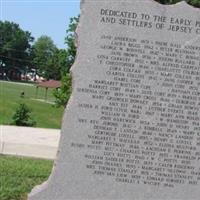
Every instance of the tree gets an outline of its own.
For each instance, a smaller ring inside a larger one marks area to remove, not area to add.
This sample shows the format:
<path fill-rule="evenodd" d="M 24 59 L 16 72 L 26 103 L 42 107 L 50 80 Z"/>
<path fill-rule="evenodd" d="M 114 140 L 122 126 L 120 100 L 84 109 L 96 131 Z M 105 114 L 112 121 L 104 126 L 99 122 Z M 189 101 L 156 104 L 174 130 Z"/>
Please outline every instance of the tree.
<path fill-rule="evenodd" d="M 182 1 L 180 0 L 155 0 L 163 4 L 172 4 Z M 186 0 L 187 3 L 192 5 L 196 7 L 200 7 L 200 0 Z"/>
<path fill-rule="evenodd" d="M 65 107 L 69 99 L 71 92 L 71 76 L 69 73 L 70 69 L 73 64 L 75 60 L 76 54 L 76 48 L 75 41 L 76 35 L 75 31 L 78 24 L 79 18 L 79 16 L 70 19 L 70 23 L 68 28 L 66 32 L 67 32 L 67 35 L 65 39 L 65 43 L 67 44 L 67 50 L 62 52 L 60 52 L 60 61 L 63 63 L 62 66 L 65 66 L 61 69 L 62 73 L 62 82 L 61 87 L 59 90 L 55 90 L 54 93 L 56 100 L 55 102 L 58 107 L 62 106 Z"/>
<path fill-rule="evenodd" d="M 37 71 L 38 74 L 48 79 L 53 79 L 54 77 L 54 73 L 58 73 L 55 70 L 53 59 L 55 55 L 58 50 L 56 46 L 53 42 L 53 40 L 49 37 L 44 35 L 37 39 L 37 40 L 33 46 L 33 62 Z"/>
<path fill-rule="evenodd" d="M 62 49 L 57 49 L 54 54 L 52 58 L 49 60 L 48 67 L 46 70 L 49 75 L 49 77 L 55 80 L 61 80 L 61 76 L 66 73 L 66 68 L 67 62 L 66 57 L 67 59 L 67 54 L 66 50 Z"/>
<path fill-rule="evenodd" d="M 12 22 L 4 21 L 6 22 L 0 21 L 0 71 L 2 71 L 8 75 L 10 69 L 13 68 L 23 69 L 28 66 L 31 67 L 31 50 L 32 52 L 31 43 L 32 43 L 34 39 L 31 35 L 31 33 L 27 31 L 23 31 L 19 26 L 18 24 Z"/>
<path fill-rule="evenodd" d="M 68 101 L 70 97 L 71 91 L 72 90 L 71 87 L 71 75 L 68 73 L 62 75 L 62 81 L 61 88 L 60 88 L 56 90 L 54 90 L 54 93 L 53 93 L 56 99 L 56 101 L 55 102 L 57 107 L 61 107 L 61 106 L 65 107 L 66 106 Z"/>
<path fill-rule="evenodd" d="M 36 122 L 32 119 L 30 115 L 31 113 L 31 111 L 27 105 L 23 103 L 21 103 L 17 108 L 15 114 L 13 116 L 13 123 L 18 126 L 35 126 L 36 124 Z"/>
<path fill-rule="evenodd" d="M 68 54 L 66 50 L 64 49 L 60 49 L 57 55 L 58 55 L 58 63 L 60 67 L 61 71 L 61 74 L 63 74 L 67 73 L 67 58 Z"/>
<path fill-rule="evenodd" d="M 76 17 L 70 19 L 70 23 L 68 28 L 66 32 L 67 34 L 66 38 L 65 39 L 65 44 L 67 44 L 67 53 L 66 68 L 66 72 L 70 72 L 69 71 L 75 60 L 76 54 L 76 48 L 75 41 L 76 35 L 75 31 L 79 21 L 79 17 L 80 16 Z"/>

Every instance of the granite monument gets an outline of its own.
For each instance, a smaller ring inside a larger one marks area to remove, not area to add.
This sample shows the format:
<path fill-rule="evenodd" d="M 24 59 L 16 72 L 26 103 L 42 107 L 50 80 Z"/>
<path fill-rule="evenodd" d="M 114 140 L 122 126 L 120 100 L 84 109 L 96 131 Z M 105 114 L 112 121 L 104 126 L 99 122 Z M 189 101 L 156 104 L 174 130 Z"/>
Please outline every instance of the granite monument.
<path fill-rule="evenodd" d="M 200 200 L 200 194 L 200 11 L 184 2 L 173 5 L 162 5 L 152 0 L 118 0 L 114 1 L 106 0 L 81 0 L 81 17 L 77 32 L 78 56 L 72 69 L 73 79 L 73 92 L 65 113 L 62 129 L 62 134 L 57 157 L 53 171 L 48 181 L 41 186 L 35 188 L 29 196 L 29 200 L 141 200 Z"/>

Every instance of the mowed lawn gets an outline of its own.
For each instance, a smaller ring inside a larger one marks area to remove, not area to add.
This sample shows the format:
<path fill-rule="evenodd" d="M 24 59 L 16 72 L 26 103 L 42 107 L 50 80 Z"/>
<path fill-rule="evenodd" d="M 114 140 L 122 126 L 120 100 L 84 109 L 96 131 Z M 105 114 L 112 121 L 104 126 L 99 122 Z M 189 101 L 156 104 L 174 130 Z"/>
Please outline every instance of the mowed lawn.
<path fill-rule="evenodd" d="M 35 186 L 42 183 L 47 180 L 51 172 L 52 167 L 53 165 L 53 161 L 45 160 L 34 159 L 22 158 L 4 156 L 0 156 L 0 199 L 3 200 L 25 200 L 27 199 L 27 195 L 32 189 Z"/>
<path fill-rule="evenodd" d="M 28 84 L 12 82 L 0 81 L 0 124 L 2 124 L 7 125 L 12 123 L 12 117 L 15 112 L 16 109 L 20 103 L 25 103 L 32 111 L 32 116 L 36 122 L 36 127 L 49 128 L 60 128 L 61 126 L 62 117 L 64 109 L 55 107 L 56 106 L 52 104 L 50 104 L 54 102 L 53 90 L 52 89 L 48 89 L 47 102 L 45 102 L 45 88 L 39 88 L 38 90 L 38 94 L 36 97 L 36 86 L 32 84 Z M 20 95 L 23 90 L 25 94 L 24 98 L 21 98 Z"/>

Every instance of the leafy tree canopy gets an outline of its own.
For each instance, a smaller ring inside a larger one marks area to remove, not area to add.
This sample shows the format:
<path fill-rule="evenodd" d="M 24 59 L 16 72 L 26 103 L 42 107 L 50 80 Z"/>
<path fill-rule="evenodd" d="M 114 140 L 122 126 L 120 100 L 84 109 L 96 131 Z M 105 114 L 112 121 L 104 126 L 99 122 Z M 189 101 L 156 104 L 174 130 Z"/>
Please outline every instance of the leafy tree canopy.
<path fill-rule="evenodd" d="M 164 4 L 173 4 L 181 1 L 183 0 L 156 0 L 156 1 L 161 3 Z M 200 7 L 200 0 L 185 0 L 187 3 L 192 5 L 196 7 Z"/>
<path fill-rule="evenodd" d="M 37 67 L 38 72 L 37 73 L 43 76 L 48 79 L 51 79 L 53 74 L 52 73 L 54 69 L 53 63 L 53 58 L 56 53 L 58 50 L 56 46 L 51 38 L 45 35 L 44 35 L 40 37 L 39 37 L 33 46 L 33 62 L 36 69 Z"/>
<path fill-rule="evenodd" d="M 54 54 L 51 59 L 50 58 L 47 66 L 48 68 L 46 70 L 47 75 L 48 73 L 48 78 L 50 78 L 56 80 L 61 80 L 61 75 L 66 71 L 67 61 L 67 51 L 63 49 L 56 49 L 56 52 L 55 50 Z"/>
<path fill-rule="evenodd" d="M 31 52 L 31 43 L 32 43 L 34 39 L 31 35 L 31 33 L 27 31 L 23 31 L 19 26 L 18 24 L 12 22 L 4 21 L 6 22 L 0 21 L 0 67 L 5 66 L 7 71 L 9 67 L 17 67 L 22 68 L 26 66 L 30 66 L 31 60 L 30 61 L 31 57 L 30 58 Z"/>
<path fill-rule="evenodd" d="M 70 72 L 69 71 L 75 60 L 76 52 L 76 48 L 75 41 L 76 35 L 75 31 L 78 24 L 79 19 L 79 15 L 78 17 L 75 17 L 70 19 L 70 23 L 68 28 L 66 32 L 67 34 L 66 38 L 65 39 L 65 44 L 67 44 L 67 53 L 66 68 L 66 72 Z"/>
<path fill-rule="evenodd" d="M 56 101 L 55 102 L 58 107 L 62 106 L 65 107 L 69 99 L 71 92 L 71 76 L 69 73 L 70 69 L 73 64 L 75 60 L 76 54 L 76 48 L 75 41 L 76 35 L 75 31 L 78 24 L 79 18 L 79 16 L 70 19 L 70 23 L 68 28 L 66 32 L 67 34 L 66 39 L 65 37 L 65 42 L 67 45 L 67 50 L 64 52 L 60 52 L 60 61 L 63 63 L 61 71 L 62 71 L 62 85 L 60 89 L 54 91 L 54 95 L 56 99 Z"/>
<path fill-rule="evenodd" d="M 59 90 L 54 90 L 54 95 L 56 100 L 55 101 L 57 107 L 61 107 L 61 106 L 65 107 L 67 104 L 68 100 L 69 100 L 72 88 L 71 87 L 71 75 L 68 73 L 64 74 L 62 76 L 61 88 L 57 89 Z"/>

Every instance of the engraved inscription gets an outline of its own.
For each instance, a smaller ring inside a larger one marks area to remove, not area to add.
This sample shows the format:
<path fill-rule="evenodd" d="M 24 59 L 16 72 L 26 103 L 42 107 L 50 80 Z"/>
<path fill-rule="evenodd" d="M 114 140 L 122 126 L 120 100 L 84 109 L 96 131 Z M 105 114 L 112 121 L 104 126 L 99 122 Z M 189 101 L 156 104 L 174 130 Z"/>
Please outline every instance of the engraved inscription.
<path fill-rule="evenodd" d="M 156 41 L 145 39 L 140 40 L 122 36 L 101 35 L 99 49 L 96 59 L 105 70 L 105 79 L 95 79 L 89 83 L 87 87 L 76 89 L 81 94 L 88 95 L 99 103 L 95 105 L 84 103 L 79 104 L 81 111 L 90 110 L 96 110 L 99 114 L 99 119 L 79 119 L 76 123 L 82 123 L 89 124 L 93 130 L 93 133 L 87 135 L 89 142 L 85 148 L 91 149 L 91 153 L 84 154 L 88 162 L 87 168 L 94 174 L 98 176 L 110 176 L 118 182 L 150 185 L 168 187 L 174 187 L 175 184 L 181 184 L 198 185 L 200 177 L 200 166 L 198 165 L 200 158 L 200 136 L 199 132 L 200 122 L 200 114 L 199 110 L 200 104 L 200 67 L 200 58 L 199 54 L 200 50 L 200 46 L 188 45 L 184 46 L 178 43 L 173 43 L 165 41 Z"/>

